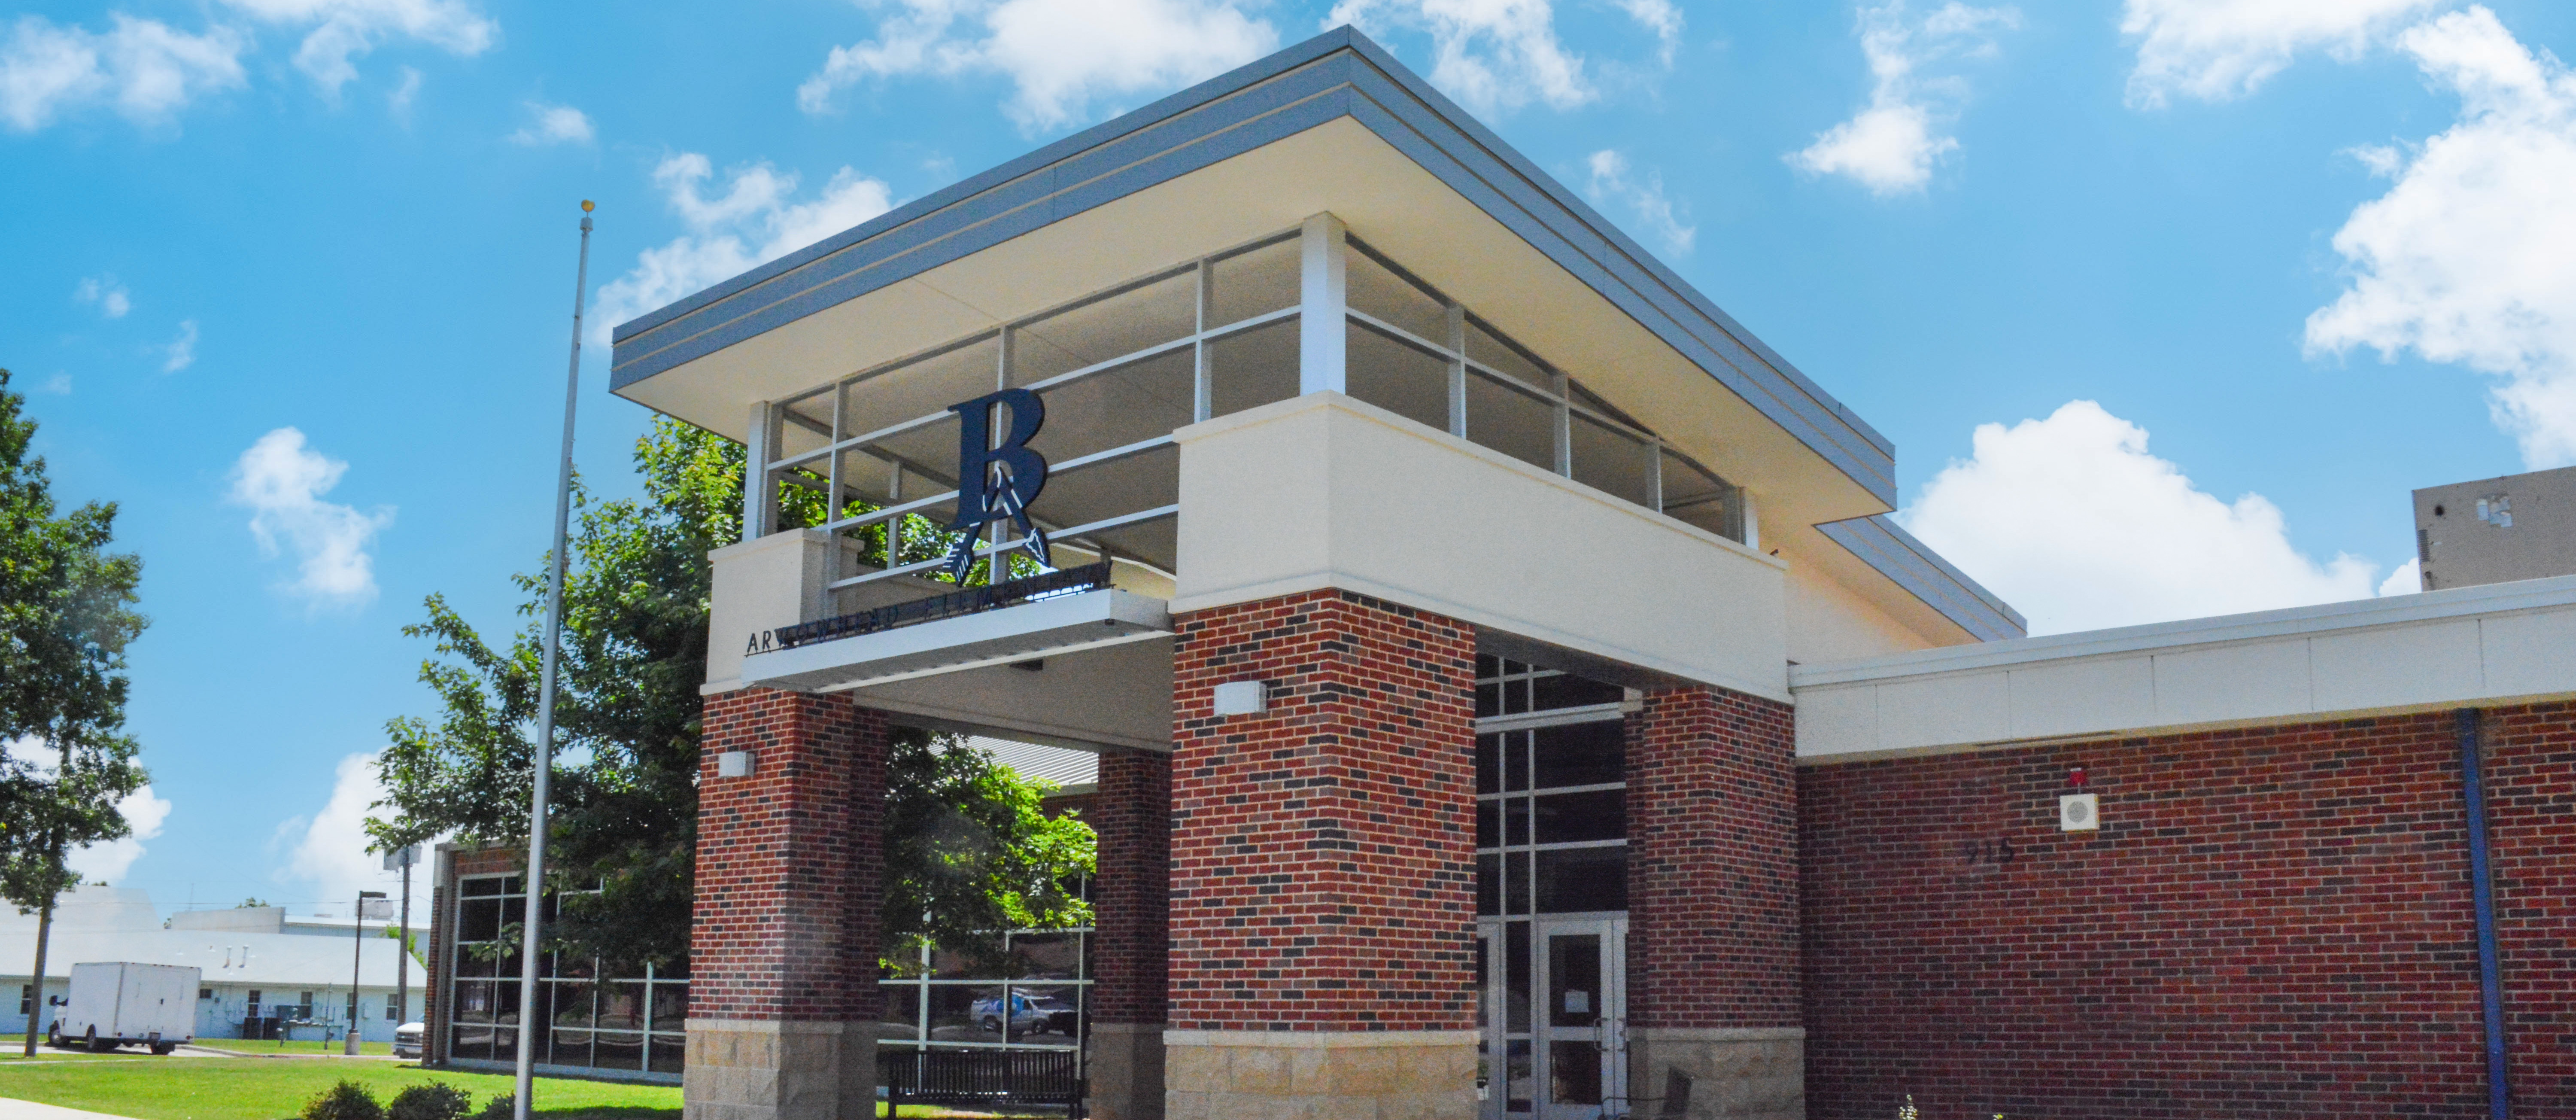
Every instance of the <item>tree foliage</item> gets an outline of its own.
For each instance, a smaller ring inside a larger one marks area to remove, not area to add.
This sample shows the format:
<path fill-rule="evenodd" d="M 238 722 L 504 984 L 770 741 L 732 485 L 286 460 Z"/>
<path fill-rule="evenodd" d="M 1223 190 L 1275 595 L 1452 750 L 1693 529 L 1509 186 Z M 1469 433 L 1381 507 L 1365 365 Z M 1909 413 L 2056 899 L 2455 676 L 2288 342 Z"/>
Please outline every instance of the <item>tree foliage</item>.
<path fill-rule="evenodd" d="M 1096 870 L 1095 833 L 1074 817 L 1048 818 L 1041 810 L 1042 789 L 955 737 L 899 728 L 889 751 L 884 851 L 887 875 L 881 920 L 891 965 L 901 971 L 918 963 L 917 945 L 924 939 L 993 965 L 1000 946 L 995 931 L 1019 928 L 1058 928 L 1090 924 L 1092 910 L 1075 889 L 1074 872 L 1088 874 Z"/>
<path fill-rule="evenodd" d="M 683 960 L 688 950 L 697 812 L 696 785 L 708 635 L 709 550 L 740 539 L 744 454 L 740 445 L 678 422 L 658 419 L 633 454 L 644 492 L 638 498 L 596 501 L 578 486 L 559 673 L 557 766 L 550 788 L 550 886 L 565 900 L 547 939 L 560 949 L 625 965 Z M 524 623 L 504 647 L 490 643 L 441 596 L 428 597 L 427 619 L 404 630 L 435 645 L 419 676 L 440 700 L 436 719 L 394 718 L 379 766 L 388 795 L 368 829 L 381 848 L 452 834 L 461 840 L 517 845 L 524 841 L 541 668 L 544 576 L 516 575 Z M 1034 868 L 1088 871 L 1088 828 L 1078 849 L 1052 821 L 1029 825 L 1038 791 L 1005 770 L 972 771 L 963 760 L 949 767 L 900 767 L 889 810 L 948 820 L 947 833 L 997 870 L 984 879 L 993 890 L 1017 890 L 1028 902 L 988 901 L 979 914 L 1062 918 L 1071 913 Z M 888 896 L 960 898 L 957 886 L 912 889 L 915 877 L 954 879 L 962 857 L 937 847 L 907 849 L 919 862 L 888 861 Z M 820 498 L 792 487 L 781 494 L 789 524 L 820 520 Z M 917 780 L 931 783 L 953 802 L 954 819 L 911 806 Z M 900 751 L 928 747 L 922 735 Z"/>
<path fill-rule="evenodd" d="M 111 553 L 116 505 L 94 502 L 61 512 L 51 493 L 43 458 L 30 455 L 38 425 L 23 415 L 24 396 L 9 390 L 10 373 L 0 369 L 0 741 L 32 742 L 42 750 L 0 761 L 0 896 L 24 910 L 35 910 L 78 882 L 63 858 L 74 847 L 122 838 L 129 830 L 116 805 L 148 780 L 135 758 L 138 743 L 123 730 L 128 693 L 127 649 L 149 622 L 135 609 L 142 562 L 132 554 Z"/>

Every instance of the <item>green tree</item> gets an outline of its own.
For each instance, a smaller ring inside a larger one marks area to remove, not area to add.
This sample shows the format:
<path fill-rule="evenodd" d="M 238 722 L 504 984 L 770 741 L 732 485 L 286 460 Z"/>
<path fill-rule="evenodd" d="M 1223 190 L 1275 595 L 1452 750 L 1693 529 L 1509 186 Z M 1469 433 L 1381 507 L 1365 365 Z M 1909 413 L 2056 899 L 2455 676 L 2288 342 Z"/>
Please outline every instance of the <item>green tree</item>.
<path fill-rule="evenodd" d="M 578 524 L 571 543 L 556 719 L 559 735 L 551 800 L 549 885 L 564 901 L 547 940 L 559 948 L 625 965 L 683 960 L 688 950 L 696 832 L 696 783 L 708 630 L 709 550 L 739 539 L 744 456 L 740 445 L 674 421 L 659 420 L 634 449 L 643 495 L 598 503 L 577 486 Z M 368 828 L 381 848 L 452 834 L 463 840 L 515 845 L 523 842 L 540 678 L 544 576 L 516 575 L 525 622 L 504 649 L 489 643 L 439 595 L 427 599 L 428 619 L 404 631 L 433 641 L 436 655 L 420 671 L 441 704 L 435 721 L 403 716 L 388 722 L 389 747 L 378 763 L 388 794 Z M 961 818 L 998 828 L 978 844 L 1011 870 L 993 883 L 1036 883 L 1035 866 L 1053 867 L 1052 879 L 1088 869 L 1087 856 L 1075 864 L 1061 827 L 1025 828 L 1023 802 L 1034 812 L 1035 788 L 1011 775 L 943 785 L 949 795 L 1006 799 L 1000 807 L 959 802 Z M 785 487 L 781 504 L 789 524 L 819 522 L 822 500 L 804 487 Z M 1070 913 L 1044 885 L 1021 910 L 1058 919 Z M 889 896 L 912 876 L 950 873 L 929 867 L 889 863 Z M 900 528 L 912 555 L 912 536 L 937 537 L 937 529 L 917 516 Z M 928 736 L 907 736 L 907 745 L 927 746 Z"/>
<path fill-rule="evenodd" d="M 116 805 L 148 780 L 135 758 L 137 743 L 122 730 L 128 692 L 126 649 L 149 622 L 134 608 L 141 571 L 139 557 L 111 552 L 115 504 L 92 502 L 66 512 L 57 509 L 42 459 L 30 455 L 37 424 L 23 415 L 24 397 L 9 390 L 10 373 L 0 369 L 0 740 L 33 741 L 45 751 L 46 765 L 14 757 L 0 764 L 0 805 L 6 805 L 6 828 L 0 830 L 0 899 L 40 916 L 34 966 L 35 991 L 42 992 L 54 899 L 80 881 L 65 863 L 66 854 L 79 846 L 122 838 L 129 830 Z M 29 1029 L 24 1047 L 32 1055 L 36 1030 Z"/>

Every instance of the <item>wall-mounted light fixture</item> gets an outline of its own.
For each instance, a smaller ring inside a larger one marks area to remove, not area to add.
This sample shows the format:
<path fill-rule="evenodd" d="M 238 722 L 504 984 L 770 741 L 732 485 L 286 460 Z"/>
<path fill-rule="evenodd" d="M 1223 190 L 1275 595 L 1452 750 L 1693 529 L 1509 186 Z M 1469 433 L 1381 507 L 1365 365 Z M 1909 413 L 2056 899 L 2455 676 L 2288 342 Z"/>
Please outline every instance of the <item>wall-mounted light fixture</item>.
<path fill-rule="evenodd" d="M 722 778 L 741 778 L 751 776 L 754 767 L 753 752 L 738 750 L 721 752 L 718 756 L 717 777 Z"/>
<path fill-rule="evenodd" d="M 1214 714 L 1221 716 L 1263 714 L 1266 710 L 1266 683 L 1256 680 L 1218 683 L 1214 689 Z"/>

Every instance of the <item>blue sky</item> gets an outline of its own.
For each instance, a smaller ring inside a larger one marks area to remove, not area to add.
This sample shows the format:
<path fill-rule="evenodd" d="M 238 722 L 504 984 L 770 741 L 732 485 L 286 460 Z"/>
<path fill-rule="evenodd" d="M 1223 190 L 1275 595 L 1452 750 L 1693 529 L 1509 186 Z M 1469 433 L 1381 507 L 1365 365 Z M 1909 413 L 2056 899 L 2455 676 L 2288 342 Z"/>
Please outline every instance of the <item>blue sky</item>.
<path fill-rule="evenodd" d="M 1942 6 L 1640 0 L 1243 0 L 791 0 L 759 5 L 524 4 L 489 0 L 137 0 L 0 8 L 0 360 L 28 394 L 62 495 L 119 501 L 122 542 L 147 560 L 133 718 L 156 781 L 130 808 L 144 835 L 86 863 L 170 909 L 260 897 L 306 909 L 372 883 L 356 832 L 385 718 L 430 711 L 413 671 L 427 649 L 398 631 L 438 591 L 490 628 L 515 624 L 507 580 L 545 545 L 578 198 L 600 201 L 591 278 L 605 320 L 637 312 L 1342 19 L 1358 21 L 1895 440 L 1908 524 L 2030 614 L 2037 629 L 2062 631 L 2408 590 L 2409 489 L 2576 460 L 2576 82 L 2549 52 L 2576 49 L 2576 7 L 2525 0 L 2102 0 Z M 644 414 L 604 393 L 605 347 L 586 352 L 580 459 L 593 481 L 616 489 Z"/>

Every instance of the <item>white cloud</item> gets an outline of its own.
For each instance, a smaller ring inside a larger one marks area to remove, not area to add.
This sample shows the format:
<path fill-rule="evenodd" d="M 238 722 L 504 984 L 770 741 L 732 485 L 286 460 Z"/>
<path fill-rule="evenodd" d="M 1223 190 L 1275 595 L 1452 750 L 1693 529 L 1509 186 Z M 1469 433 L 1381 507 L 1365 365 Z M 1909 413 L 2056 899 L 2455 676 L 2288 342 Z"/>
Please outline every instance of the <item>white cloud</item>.
<path fill-rule="evenodd" d="M 811 114 L 829 110 L 834 91 L 872 79 L 914 75 L 1002 74 L 1012 80 L 1016 91 L 1003 110 L 1027 132 L 1052 129 L 1090 118 L 1095 100 L 1166 91 L 1209 77 L 1273 50 L 1279 37 L 1270 23 L 1248 17 L 1229 0 L 899 0 L 899 9 L 879 21 L 876 38 L 831 50 L 823 67 L 798 88 L 799 105 Z"/>
<path fill-rule="evenodd" d="M 384 797 L 374 753 L 346 755 L 336 766 L 333 788 L 325 804 L 315 814 L 295 816 L 281 823 L 273 836 L 273 843 L 291 845 L 284 853 L 284 866 L 273 874 L 279 882 L 314 884 L 314 897 L 340 904 L 322 908 L 342 915 L 361 889 L 399 890 L 400 872 L 383 870 L 383 855 L 372 850 L 364 825 L 372 805 Z"/>
<path fill-rule="evenodd" d="M 157 797 L 148 783 L 121 799 L 115 807 L 131 829 L 128 836 L 119 840 L 83 846 L 66 854 L 65 865 L 84 880 L 115 885 L 145 852 L 144 842 L 158 837 L 174 805 L 169 800 Z M 6 755 L 50 780 L 59 762 L 59 753 L 34 736 L 23 736 L 5 743 Z"/>
<path fill-rule="evenodd" d="M 1489 114 L 1523 106 L 1535 100 L 1563 110 L 1593 100 L 1599 92 L 1586 72 L 1587 59 L 1567 48 L 1558 36 L 1551 0 L 1338 0 L 1325 22 L 1327 26 L 1350 23 L 1379 36 L 1395 28 L 1424 30 L 1433 38 L 1433 62 L 1429 80 L 1474 111 Z M 1657 64 L 1668 65 L 1684 24 L 1679 8 L 1667 0 L 1616 0 L 1616 7 L 1657 39 Z"/>
<path fill-rule="evenodd" d="M 268 432 L 242 454 L 233 471 L 230 501 L 253 509 L 250 527 L 265 556 L 291 549 L 299 564 L 298 577 L 282 588 L 314 605 L 359 605 L 373 599 L 377 592 L 368 545 L 379 531 L 391 524 L 394 512 L 388 506 L 363 515 L 352 507 L 322 500 L 346 472 L 347 464 L 308 449 L 303 433 L 291 426 Z"/>
<path fill-rule="evenodd" d="M 2288 65 L 2301 51 L 2321 49 L 2347 60 L 2365 51 L 2375 38 L 2436 4 L 2437 0 L 2125 0 L 2121 32 L 2139 40 L 2137 62 L 2126 87 L 2131 105 L 2160 107 L 2176 92 L 2205 101 L 2222 101 L 2248 94 Z"/>
<path fill-rule="evenodd" d="M 2320 564 L 2291 545 L 2280 509 L 2252 492 L 2227 503 L 2196 487 L 2177 465 L 2148 453 L 2146 430 L 2109 413 L 2093 401 L 2066 403 L 2048 418 L 1977 427 L 1971 459 L 1951 461 L 1897 517 L 1908 530 L 2026 614 L 2033 634 L 2059 633 L 2371 597 L 2376 565 L 2346 554 Z"/>
<path fill-rule="evenodd" d="M 2404 594 L 2413 594 L 2422 592 L 2421 580 L 2420 559 L 2411 558 L 2395 569 L 2378 586 L 2376 594 L 2382 597 Z"/>
<path fill-rule="evenodd" d="M 97 34 L 79 26 L 57 26 L 39 15 L 22 15 L 0 40 L 0 122 L 19 132 L 35 132 L 65 112 L 105 103 L 130 120 L 144 125 L 166 121 L 196 96 L 244 84 L 244 71 L 238 58 L 250 46 L 247 37 L 230 28 L 215 25 L 202 34 L 184 33 L 164 23 L 113 13 L 109 31 Z"/>
<path fill-rule="evenodd" d="M 2356 208 L 2331 242 L 2351 271 L 2350 285 L 2335 301 L 2307 318 L 2305 342 L 2312 355 L 2367 346 L 2389 360 L 2409 350 L 2429 361 L 2460 364 L 2501 378 L 2490 399 L 2497 423 L 2518 438 L 2525 462 L 2534 469 L 2576 462 L 2576 204 L 2576 74 L 2545 53 L 2536 55 L 2481 6 L 2412 27 L 2395 40 L 2430 79 L 2460 96 L 2462 115 L 2449 129 L 2403 151 L 2389 147 L 2360 158 L 2395 180 L 2385 195 Z"/>
<path fill-rule="evenodd" d="M 171 343 L 157 349 L 164 355 L 162 373 L 174 373 L 186 369 L 196 360 L 195 350 L 199 337 L 198 324 L 193 320 L 183 320 L 180 326 L 180 333 Z"/>
<path fill-rule="evenodd" d="M 411 38 L 462 56 L 472 56 L 490 48 L 499 38 L 499 25 L 465 0 L 223 0 L 227 5 L 272 23 L 310 29 L 300 44 L 294 63 L 331 96 L 358 75 L 352 59 L 371 52 L 379 43 L 392 38 Z"/>
<path fill-rule="evenodd" d="M 109 275 L 83 279 L 74 291 L 75 299 L 81 303 L 97 305 L 103 317 L 110 319 L 121 318 L 131 310 L 130 292 Z"/>
<path fill-rule="evenodd" d="M 387 96 L 389 110 L 395 117 L 407 119 L 423 83 L 423 73 L 412 66 L 404 66 L 399 69 L 403 79 Z"/>
<path fill-rule="evenodd" d="M 1664 190 L 1659 171 L 1635 177 L 1622 153 L 1606 149 L 1593 153 L 1588 159 L 1589 181 L 1587 192 L 1596 202 L 1615 198 L 1634 212 L 1640 224 L 1673 254 L 1689 253 L 1695 240 L 1695 227 L 1682 220 Z"/>
<path fill-rule="evenodd" d="M 613 326 L 769 261 L 839 233 L 886 212 L 893 203 L 886 183 L 841 167 L 815 200 L 794 202 L 799 177 L 780 173 L 765 163 L 730 170 L 724 193 L 709 199 L 700 188 L 715 175 L 710 162 L 702 153 L 682 153 L 665 158 L 654 171 L 654 181 L 691 232 L 640 254 L 635 268 L 601 287 L 593 340 L 604 345 Z"/>
<path fill-rule="evenodd" d="M 525 146 L 536 146 L 569 143 L 588 144 L 594 139 L 594 129 L 591 121 L 580 109 L 567 105 L 551 105 L 532 101 L 525 104 L 532 117 L 531 122 L 508 137 L 509 142 Z"/>
<path fill-rule="evenodd" d="M 2015 8 L 1973 8 L 1953 1 L 1917 21 L 1908 19 L 1903 0 L 1893 0 L 1885 6 L 1861 10 L 1858 31 L 1874 84 L 1869 103 L 1853 117 L 1818 135 L 1810 146 L 1785 157 L 1791 165 L 1814 175 L 1846 174 L 1882 198 L 1923 189 L 1937 161 L 1958 149 L 1958 141 L 1944 132 L 1968 94 L 1964 79 L 1937 71 L 1938 64 L 1961 58 L 1988 58 L 1995 53 L 1994 33 L 2019 27 L 2020 15 Z"/>
<path fill-rule="evenodd" d="M 59 371 L 38 387 L 41 391 L 57 395 L 67 395 L 71 392 L 72 380 L 68 373 Z"/>
<path fill-rule="evenodd" d="M 147 783 L 120 801 L 117 807 L 132 831 L 128 837 L 101 844 L 87 845 L 69 854 L 66 859 L 67 866 L 87 880 L 116 885 L 145 851 L 144 842 L 157 837 L 174 806 L 171 801 L 156 796 Z"/>

